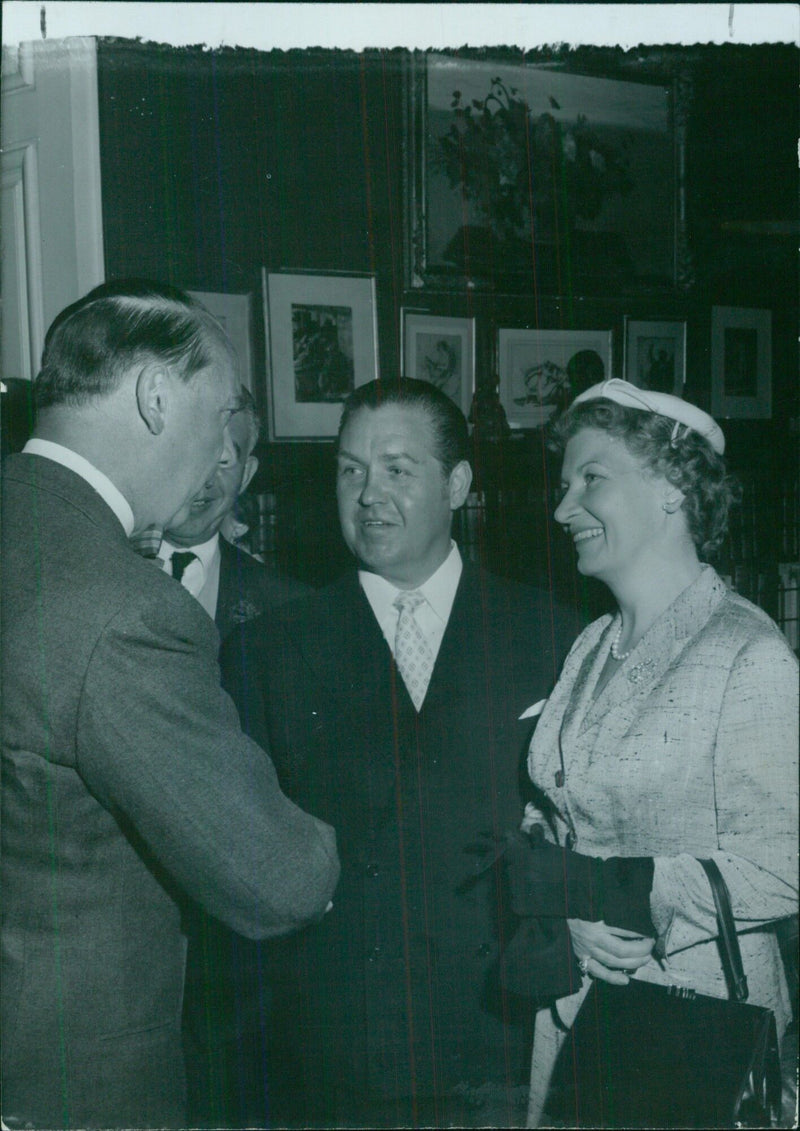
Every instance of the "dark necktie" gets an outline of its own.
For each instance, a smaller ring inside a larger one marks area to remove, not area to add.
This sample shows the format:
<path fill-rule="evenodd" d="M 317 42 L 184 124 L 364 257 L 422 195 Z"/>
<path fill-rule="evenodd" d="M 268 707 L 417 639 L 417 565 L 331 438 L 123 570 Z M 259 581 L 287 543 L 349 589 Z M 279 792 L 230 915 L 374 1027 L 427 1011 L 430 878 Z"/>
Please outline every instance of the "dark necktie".
<path fill-rule="evenodd" d="M 191 552 L 179 552 L 175 551 L 171 556 L 170 560 L 172 577 L 180 582 L 185 571 L 188 566 L 192 561 L 197 560 L 197 555 Z"/>

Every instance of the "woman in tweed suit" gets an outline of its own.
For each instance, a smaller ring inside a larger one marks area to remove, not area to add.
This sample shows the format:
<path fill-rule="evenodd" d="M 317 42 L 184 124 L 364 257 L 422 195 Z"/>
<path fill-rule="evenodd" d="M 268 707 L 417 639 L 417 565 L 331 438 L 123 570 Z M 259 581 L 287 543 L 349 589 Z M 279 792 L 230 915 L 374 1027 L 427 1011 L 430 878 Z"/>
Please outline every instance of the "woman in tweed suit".
<path fill-rule="evenodd" d="M 554 516 L 576 544 L 579 572 L 605 581 L 620 609 L 591 624 L 577 640 L 541 716 L 529 753 L 529 773 L 541 796 L 540 808 L 528 807 L 527 827 L 542 826 L 544 839 L 572 850 L 565 859 L 600 858 L 610 866 L 623 857 L 647 877 L 643 907 L 631 908 L 653 925 L 645 934 L 607 927 L 600 914 L 567 920 L 579 989 L 537 1014 L 528 1125 L 543 1125 L 549 1080 L 558 1051 L 593 978 L 624 984 L 631 975 L 651 982 L 687 985 L 705 994 L 728 997 L 715 939 L 716 919 L 710 888 L 697 858 L 712 857 L 720 867 L 730 892 L 752 1002 L 775 1010 L 780 1038 L 790 1019 L 791 1007 L 777 942 L 768 924 L 797 910 L 797 662 L 779 629 L 761 610 L 729 590 L 704 559 L 718 547 L 725 534 L 731 490 L 722 459 L 725 438 L 711 417 L 678 398 L 641 390 L 612 379 L 579 396 L 557 426 L 556 437 L 564 451 L 562 500 Z"/>

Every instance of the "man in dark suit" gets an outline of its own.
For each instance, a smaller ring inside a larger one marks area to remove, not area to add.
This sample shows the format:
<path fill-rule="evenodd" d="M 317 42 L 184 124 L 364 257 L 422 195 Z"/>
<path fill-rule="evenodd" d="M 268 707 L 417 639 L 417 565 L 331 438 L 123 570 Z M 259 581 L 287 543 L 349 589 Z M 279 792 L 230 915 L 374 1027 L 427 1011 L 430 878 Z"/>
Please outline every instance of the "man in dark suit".
<path fill-rule="evenodd" d="M 572 630 L 547 593 L 499 580 L 463 561 L 450 533 L 453 512 L 465 501 L 471 482 L 466 421 L 451 400 L 426 382 L 404 380 L 363 385 L 346 402 L 339 433 L 337 491 L 342 533 L 360 568 L 281 612 L 282 635 L 248 626 L 245 655 L 223 655 L 223 669 L 253 731 L 269 738 L 286 792 L 337 826 L 344 870 L 334 909 L 322 923 L 268 949 L 274 995 L 273 1107 L 276 1123 L 300 1126 L 523 1126 L 532 1021 L 529 1007 L 501 990 L 502 945 L 514 927 L 499 865 L 492 862 L 499 840 L 521 820 L 520 763 L 532 723 L 519 717 L 550 691 Z"/>
<path fill-rule="evenodd" d="M 237 520 L 235 512 L 237 501 L 246 490 L 258 468 L 258 460 L 254 452 L 259 437 L 260 421 L 252 394 L 242 385 L 239 408 L 229 422 L 230 447 L 208 481 L 192 502 L 187 517 L 179 524 L 172 523 L 165 531 L 158 555 L 168 573 L 180 573 L 181 583 L 200 603 L 215 621 L 223 641 L 234 627 L 250 621 L 269 609 L 310 592 L 308 587 L 281 574 L 254 557 L 234 541 L 248 529 Z M 177 568 L 171 565 L 177 552 Z"/>
<path fill-rule="evenodd" d="M 102 286 L 60 314 L 48 333 L 36 390 L 39 413 L 33 438 L 5 463 L 3 475 L 2 1020 L 2 1115 L 6 1127 L 185 1127 L 180 1023 L 186 941 L 180 926 L 184 892 L 246 937 L 272 937 L 321 918 L 329 904 L 338 870 L 333 830 L 294 806 L 280 791 L 271 761 L 240 729 L 234 706 L 218 686 L 218 636 L 212 622 L 182 587 L 135 553 L 128 537 L 180 520 L 230 444 L 228 423 L 239 402 L 235 355 L 220 327 L 200 305 L 174 289 L 139 283 Z"/>

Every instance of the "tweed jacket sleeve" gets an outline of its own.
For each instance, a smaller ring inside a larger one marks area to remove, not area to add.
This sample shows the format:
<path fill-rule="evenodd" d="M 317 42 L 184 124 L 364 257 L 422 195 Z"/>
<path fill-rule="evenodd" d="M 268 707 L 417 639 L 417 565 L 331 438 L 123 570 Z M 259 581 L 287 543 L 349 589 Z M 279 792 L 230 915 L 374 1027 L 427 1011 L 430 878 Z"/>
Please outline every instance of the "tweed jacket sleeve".
<path fill-rule="evenodd" d="M 797 912 L 797 807 L 798 693 L 797 663 L 779 633 L 763 631 L 743 642 L 731 663 L 722 697 L 713 755 L 714 800 L 718 847 L 712 852 L 729 886 L 739 930 Z M 678 951 L 716 933 L 716 916 L 705 873 L 692 854 L 657 857 L 651 901 L 654 921 L 670 953 Z"/>
<path fill-rule="evenodd" d="M 556 839 L 590 855 L 651 856 L 656 860 L 650 914 L 668 953 L 676 953 L 717 934 L 711 890 L 696 857 L 715 857 L 726 879 L 740 931 L 796 911 L 797 789 L 797 662 L 781 633 L 763 612 L 729 591 L 708 567 L 646 633 L 624 665 L 595 698 L 593 689 L 607 657 L 616 622 L 607 616 L 589 627 L 576 643 L 537 726 L 529 756 L 529 773 L 551 806 Z"/>
<path fill-rule="evenodd" d="M 234 705 L 219 686 L 218 673 L 208 660 L 216 652 L 216 631 L 199 606 L 177 587 L 158 585 L 152 599 L 142 599 L 115 613 L 97 642 L 86 673 L 77 718 L 77 768 L 93 795 L 142 841 L 153 857 L 204 907 L 242 935 L 258 938 L 285 933 L 323 915 L 339 875 L 334 830 L 293 805 L 280 791 L 272 762 L 256 744 L 242 734 Z"/>

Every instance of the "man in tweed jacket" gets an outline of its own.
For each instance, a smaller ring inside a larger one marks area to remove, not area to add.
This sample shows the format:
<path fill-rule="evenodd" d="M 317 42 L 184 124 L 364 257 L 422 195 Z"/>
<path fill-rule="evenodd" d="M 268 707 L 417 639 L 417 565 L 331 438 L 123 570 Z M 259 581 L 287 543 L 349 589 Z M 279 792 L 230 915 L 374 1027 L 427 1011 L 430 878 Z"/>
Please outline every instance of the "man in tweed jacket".
<path fill-rule="evenodd" d="M 34 436 L 21 454 L 8 457 L 3 476 L 2 989 L 2 1115 L 6 1127 L 185 1127 L 180 1021 L 186 941 L 180 926 L 184 891 L 246 937 L 266 937 L 289 931 L 323 916 L 338 876 L 334 831 L 294 806 L 280 791 L 270 758 L 241 732 L 234 706 L 218 686 L 218 636 L 212 622 L 183 588 L 134 552 L 127 538 L 184 512 L 223 454 L 239 392 L 234 357 L 225 336 L 202 307 L 170 288 L 119 284 L 100 288 L 61 314 L 48 333 L 37 389 L 39 416 Z"/>

